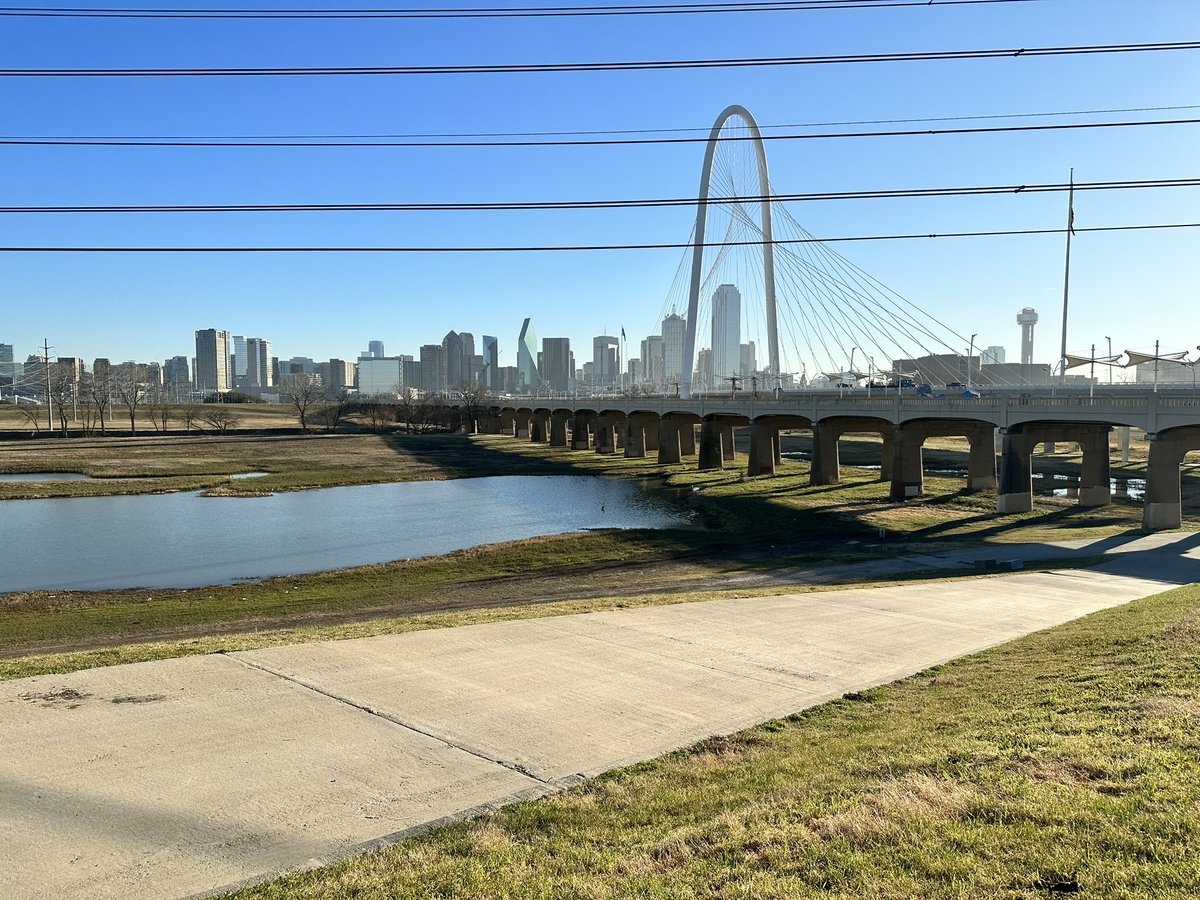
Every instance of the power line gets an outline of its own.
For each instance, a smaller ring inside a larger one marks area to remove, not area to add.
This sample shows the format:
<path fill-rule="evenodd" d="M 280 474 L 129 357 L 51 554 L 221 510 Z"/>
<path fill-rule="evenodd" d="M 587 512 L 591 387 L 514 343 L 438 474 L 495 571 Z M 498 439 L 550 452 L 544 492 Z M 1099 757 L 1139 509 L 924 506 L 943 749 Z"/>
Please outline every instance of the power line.
<path fill-rule="evenodd" d="M 841 55 L 634 61 L 406 66 L 273 67 L 190 68 L 0 69 L 0 77 L 268 77 L 291 76 L 373 76 L 483 74 L 531 74 L 766 67 L 784 67 L 813 65 L 961 60 L 1156 52 L 1200 49 L 1200 41 L 1168 42 L 976 50 L 849 54 Z"/>
<path fill-rule="evenodd" d="M 1045 0 L 762 0 L 742 2 L 658 4 L 603 6 L 436 8 L 388 9 L 384 8 L 338 9 L 175 9 L 0 7 L 0 17 L 59 18 L 248 20 L 277 19 L 454 19 L 629 16 L 764 12 L 823 11 L 849 9 L 884 9 L 922 7 L 981 5 L 1041 2 Z"/>
<path fill-rule="evenodd" d="M 0 214 L 152 213 L 327 212 L 424 211 L 519 211 L 653 208 L 759 202 L 767 198 L 775 202 L 798 202 L 871 199 L 894 199 L 1029 194 L 1069 191 L 1073 186 L 1067 183 L 849 191 L 739 196 L 616 199 L 610 200 L 461 202 L 209 204 L 50 206 L 1 206 Z M 1200 178 L 1086 182 L 1073 184 L 1074 191 L 1140 190 L 1200 186 Z"/>
<path fill-rule="evenodd" d="M 0 246 L 0 252 L 7 253 L 504 253 L 527 252 L 624 251 L 636 250 L 689 249 L 698 245 L 687 243 L 606 244 L 602 245 L 465 246 L 32 246 Z M 839 243 L 978 237 L 1060 235 L 1067 233 L 1065 228 L 935 233 L 921 233 L 777 239 L 773 240 L 723 241 L 704 243 L 700 247 L 717 247 Z M 1141 225 L 1074 227 L 1074 234 L 1089 233 L 1126 232 L 1194 228 L 1200 227 L 1200 222 Z"/>
<path fill-rule="evenodd" d="M 326 134 L 156 135 L 0 135 L 0 139 L 62 140 L 296 140 L 459 138 L 548 137 L 649 134 L 708 133 L 712 126 L 695 127 L 561 131 L 401 133 L 351 134 Z M 791 128 L 841 127 L 863 125 L 992 120 L 1116 114 L 1121 113 L 1177 111 L 1200 109 L 1200 105 L 1175 105 L 1019 113 L 853 120 L 798 123 L 759 124 L 760 131 Z"/>
<path fill-rule="evenodd" d="M 601 138 L 579 140 L 445 141 L 339 140 L 335 141 L 249 140 L 173 140 L 149 139 L 0 138 L 0 146 L 31 146 L 224 148 L 241 147 L 336 148 L 369 147 L 430 148 L 565 147 L 653 145 L 708 143 L 707 137 Z M 997 126 L 962 128 L 783 134 L 761 134 L 762 141 L 811 140 L 1006 133 L 1185 125 L 1200 124 L 1199 118 L 1086 123 L 1063 123 L 1043 125 Z M 757 140 L 753 135 L 735 133 L 717 135 L 718 143 L 734 143 Z"/>

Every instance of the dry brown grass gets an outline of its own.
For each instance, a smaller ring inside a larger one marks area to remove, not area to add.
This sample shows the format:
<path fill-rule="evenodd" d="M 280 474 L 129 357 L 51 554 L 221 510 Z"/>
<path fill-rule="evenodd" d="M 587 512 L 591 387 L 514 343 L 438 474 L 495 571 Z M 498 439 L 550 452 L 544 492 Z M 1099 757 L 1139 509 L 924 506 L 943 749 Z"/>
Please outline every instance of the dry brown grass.
<path fill-rule="evenodd" d="M 878 837 L 905 828 L 918 820 L 942 820 L 958 818 L 968 809 L 974 797 L 974 791 L 960 783 L 920 773 L 909 773 L 901 778 L 884 782 L 862 796 L 849 808 L 815 819 L 811 824 L 812 830 L 823 837 L 856 841 L 871 837 Z"/>

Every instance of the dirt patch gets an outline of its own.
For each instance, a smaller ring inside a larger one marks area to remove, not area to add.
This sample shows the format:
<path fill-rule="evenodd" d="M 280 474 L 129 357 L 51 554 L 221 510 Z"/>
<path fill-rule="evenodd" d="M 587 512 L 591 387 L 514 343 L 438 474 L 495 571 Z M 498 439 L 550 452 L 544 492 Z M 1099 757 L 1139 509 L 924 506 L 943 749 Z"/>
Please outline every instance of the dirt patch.
<path fill-rule="evenodd" d="M 1163 641 L 1170 647 L 1184 647 L 1189 649 L 1195 647 L 1200 641 L 1200 613 L 1191 612 L 1166 627 L 1162 634 Z"/>
<path fill-rule="evenodd" d="M 68 688 L 61 689 L 38 693 L 32 692 L 19 695 L 20 699 L 32 702 L 39 703 L 46 708 L 63 708 L 72 709 L 77 708 L 93 695 Z"/>
<path fill-rule="evenodd" d="M 971 789 L 952 780 L 917 774 L 911 774 L 899 779 L 883 783 L 848 809 L 814 820 L 810 827 L 817 833 L 827 838 L 852 840 L 876 837 L 895 830 L 912 821 L 924 819 L 953 819 L 964 813 L 975 796 Z"/>
<path fill-rule="evenodd" d="M 1026 759 L 1020 762 L 1020 770 L 1032 780 L 1044 783 L 1083 787 L 1107 795 L 1119 795 L 1128 792 L 1133 786 L 1130 782 L 1138 776 L 1139 772 L 1112 773 L 1098 766 L 1082 761 L 1057 758 L 1040 760 Z"/>
<path fill-rule="evenodd" d="M 135 695 L 116 697 L 110 701 L 114 704 L 139 704 L 157 702 L 167 700 L 166 695 L 158 694 L 150 695 Z"/>
<path fill-rule="evenodd" d="M 1140 716 L 1146 718 L 1185 718 L 1200 719 L 1200 698 L 1192 697 L 1175 697 L 1161 696 L 1155 697 L 1142 698 L 1134 703 L 1134 710 Z"/>
<path fill-rule="evenodd" d="M 752 731 L 748 731 L 738 735 L 714 736 L 700 742 L 691 748 L 691 754 L 697 756 L 712 756 L 723 757 L 739 754 L 749 749 L 762 745 L 766 740 L 763 736 Z"/>

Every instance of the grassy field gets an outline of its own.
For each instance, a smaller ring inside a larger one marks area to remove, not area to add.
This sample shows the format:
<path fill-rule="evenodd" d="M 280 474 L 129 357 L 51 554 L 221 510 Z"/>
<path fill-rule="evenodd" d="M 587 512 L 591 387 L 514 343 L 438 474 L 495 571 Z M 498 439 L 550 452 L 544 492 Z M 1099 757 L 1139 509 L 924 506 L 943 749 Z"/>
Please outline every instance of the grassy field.
<path fill-rule="evenodd" d="M 978 542 L 1042 541 L 1104 536 L 1139 528 L 1140 507 L 1125 503 L 1083 511 L 1064 498 L 1045 498 L 1031 514 L 997 517 L 992 494 L 965 491 L 959 478 L 930 477 L 926 498 L 893 504 L 876 472 L 847 465 L 841 485 L 810 488 L 806 461 L 787 459 L 774 477 L 745 479 L 742 454 L 725 471 L 699 472 L 692 465 L 660 466 L 656 460 L 562 450 L 501 437 L 350 435 L 346 436 L 113 439 L 75 442 L 46 441 L 0 449 L 0 470 L 60 469 L 102 476 L 97 482 L 17 483 L 0 486 L 7 497 L 178 489 L 181 484 L 224 492 L 253 492 L 366 482 L 502 474 L 589 474 L 638 479 L 663 487 L 665 498 L 693 510 L 692 525 L 659 531 L 599 531 L 487 546 L 432 558 L 266 580 L 260 583 L 179 590 L 157 589 L 92 592 L 44 591 L 0 595 L 0 678 L 71 670 L 96 665 L 480 621 L 484 617 L 569 611 L 710 597 L 736 589 L 742 594 L 797 589 L 778 573 Z M 866 465 L 879 454 L 878 442 L 846 440 L 843 459 Z M 965 445 L 944 439 L 930 449 L 950 466 L 965 454 Z M 268 477 L 231 483 L 228 473 L 266 470 Z M 1075 463 L 1065 454 L 1050 461 L 1066 471 Z M 788 435 L 784 444 L 803 450 L 803 439 Z"/>
<path fill-rule="evenodd" d="M 595 779 L 565 793 L 504 808 L 483 818 L 435 830 L 376 852 L 238 892 L 239 900 L 270 898 L 699 898 L 1036 898 L 1068 893 L 1125 900 L 1200 897 L 1200 588 L 1191 586 L 1093 615 L 927 671 L 910 678 Z"/>

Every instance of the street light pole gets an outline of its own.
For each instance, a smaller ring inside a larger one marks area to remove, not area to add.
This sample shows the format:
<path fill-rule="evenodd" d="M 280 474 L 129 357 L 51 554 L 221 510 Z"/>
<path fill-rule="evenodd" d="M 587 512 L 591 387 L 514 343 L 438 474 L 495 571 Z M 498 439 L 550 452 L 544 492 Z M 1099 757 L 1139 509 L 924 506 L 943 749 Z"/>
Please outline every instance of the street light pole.
<path fill-rule="evenodd" d="M 1112 356 L 1112 338 L 1109 336 L 1105 336 L 1108 343 L 1108 356 L 1110 360 L 1109 371 L 1109 382 L 1111 387 L 1113 381 L 1113 370 L 1114 366 L 1111 364 Z"/>
<path fill-rule="evenodd" d="M 974 341 L 977 336 L 977 332 L 971 335 L 967 359 L 967 374 L 966 385 L 968 390 L 970 390 L 972 386 L 972 372 L 971 365 L 973 354 Z"/>

